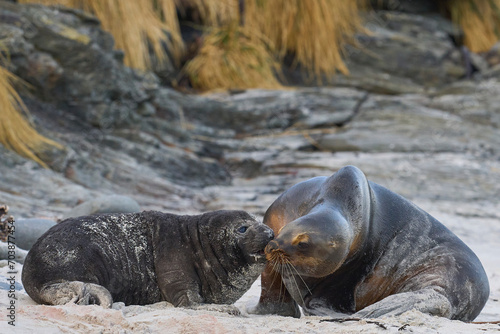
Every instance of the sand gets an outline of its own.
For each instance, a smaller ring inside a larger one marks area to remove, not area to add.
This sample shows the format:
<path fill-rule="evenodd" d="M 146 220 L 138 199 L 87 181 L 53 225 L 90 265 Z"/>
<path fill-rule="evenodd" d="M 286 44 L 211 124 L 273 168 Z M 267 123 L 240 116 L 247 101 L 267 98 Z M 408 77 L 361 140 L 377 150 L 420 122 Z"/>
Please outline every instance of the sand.
<path fill-rule="evenodd" d="M 358 333 L 475 333 L 500 332 L 500 324 L 488 324 L 466 323 L 428 315 L 415 311 L 409 311 L 399 316 L 343 322 L 331 322 L 329 318 L 304 316 L 300 319 L 276 316 L 257 316 L 248 314 L 247 309 L 256 304 L 260 294 L 260 280 L 257 280 L 249 291 L 235 304 L 241 310 L 241 317 L 213 310 L 199 310 L 176 308 L 165 302 L 144 306 L 125 306 L 121 303 L 115 303 L 112 309 L 105 309 L 99 306 L 78 306 L 74 305 L 54 306 L 37 305 L 22 291 L 16 291 L 15 327 L 8 324 L 7 307 L 10 301 L 7 291 L 1 289 L 0 304 L 1 310 L 0 333 L 165 333 Z M 474 250 L 482 262 L 490 280 L 491 292 L 489 300 L 476 322 L 500 321 L 500 218 L 465 217 L 444 212 L 430 212 L 451 229 Z M 0 261 L 0 275 L 10 276 L 6 261 Z M 16 282 L 21 283 L 20 276 L 22 265 L 16 264 Z M 431 210 L 433 204 L 427 203 Z"/>

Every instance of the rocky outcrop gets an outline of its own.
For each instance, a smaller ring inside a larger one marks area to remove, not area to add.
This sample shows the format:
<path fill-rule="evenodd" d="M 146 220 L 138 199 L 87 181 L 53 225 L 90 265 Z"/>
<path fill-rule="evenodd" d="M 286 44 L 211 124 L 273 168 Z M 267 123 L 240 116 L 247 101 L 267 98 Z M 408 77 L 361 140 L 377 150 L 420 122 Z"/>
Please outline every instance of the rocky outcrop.
<path fill-rule="evenodd" d="M 348 47 L 348 63 L 352 75 L 335 77 L 329 87 L 291 88 L 280 91 L 253 90 L 195 95 L 178 92 L 163 86 L 153 73 L 138 73 L 122 65 L 120 51 L 113 50 L 113 41 L 95 18 L 79 11 L 33 5 L 22 5 L 0 0 L 0 36 L 11 57 L 10 69 L 34 87 L 23 96 L 39 129 L 66 146 L 66 151 L 48 152 L 52 170 L 46 170 L 0 147 L 0 196 L 16 216 L 58 219 L 80 203 L 115 194 L 127 196 L 138 202 L 141 208 L 186 213 L 225 208 L 245 209 L 260 216 L 281 191 L 305 178 L 330 174 L 347 163 L 358 165 L 375 181 L 417 201 L 461 202 L 477 215 L 476 204 L 486 208 L 484 215 L 497 215 L 491 207 L 491 199 L 499 195 L 499 124 L 497 68 L 500 64 L 497 47 L 484 55 L 470 55 L 478 71 L 468 80 L 462 52 L 453 44 L 451 36 L 458 34 L 447 20 L 411 9 L 406 12 L 378 11 L 368 18 L 366 28 L 372 33 L 359 35 L 357 47 Z M 300 69 L 288 75 L 300 77 Z"/>
<path fill-rule="evenodd" d="M 47 135 L 66 145 L 67 150 L 50 152 L 45 157 L 52 169 L 62 173 L 69 179 L 88 188 L 101 188 L 107 184 L 132 182 L 130 176 L 122 174 L 119 159 L 125 165 L 142 164 L 148 176 L 139 174 L 132 181 L 140 183 L 141 178 L 165 178 L 180 184 L 199 187 L 214 184 L 229 184 L 230 177 L 224 168 L 203 144 L 194 140 L 185 128 L 182 112 L 169 99 L 165 99 L 157 78 L 151 74 L 140 74 L 123 65 L 121 52 L 113 49 L 113 38 L 101 29 L 97 19 L 80 11 L 59 7 L 46 7 L 38 5 L 23 5 L 0 1 L 0 38 L 9 55 L 9 69 L 30 84 L 31 90 L 24 93 L 26 102 L 41 130 L 49 131 Z"/>

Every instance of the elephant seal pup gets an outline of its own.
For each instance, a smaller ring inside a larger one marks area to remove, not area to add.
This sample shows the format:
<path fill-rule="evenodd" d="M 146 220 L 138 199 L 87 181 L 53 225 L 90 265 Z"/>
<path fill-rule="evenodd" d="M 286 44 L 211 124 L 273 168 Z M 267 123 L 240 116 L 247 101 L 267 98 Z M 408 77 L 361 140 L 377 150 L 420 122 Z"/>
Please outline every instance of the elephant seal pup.
<path fill-rule="evenodd" d="M 246 292 L 265 267 L 264 248 L 274 235 L 272 230 L 243 211 L 216 211 L 193 216 L 182 216 L 152 211 L 139 213 L 87 216 L 67 219 L 48 230 L 33 246 L 27 255 L 22 274 L 22 281 L 29 296 L 38 303 L 59 305 L 71 302 L 79 304 L 98 304 L 110 308 L 113 301 L 141 305 L 164 301 L 170 302 L 175 306 L 193 307 L 202 303 L 213 304 L 232 304 Z"/>
<path fill-rule="evenodd" d="M 352 314 L 356 317 L 375 317 L 400 314 L 411 309 L 416 309 L 425 313 L 471 322 L 479 313 L 489 297 L 488 279 L 478 258 L 460 239 L 434 218 L 404 198 L 373 182 L 369 182 L 358 168 L 349 165 L 329 177 L 317 177 L 298 184 L 283 193 L 268 209 L 263 222 L 271 227 L 277 236 L 266 248 L 268 263 L 262 277 L 262 290 L 259 304 L 250 312 L 260 314 L 274 313 L 282 315 L 300 317 L 299 304 L 306 315 L 324 315 L 337 317 Z"/>

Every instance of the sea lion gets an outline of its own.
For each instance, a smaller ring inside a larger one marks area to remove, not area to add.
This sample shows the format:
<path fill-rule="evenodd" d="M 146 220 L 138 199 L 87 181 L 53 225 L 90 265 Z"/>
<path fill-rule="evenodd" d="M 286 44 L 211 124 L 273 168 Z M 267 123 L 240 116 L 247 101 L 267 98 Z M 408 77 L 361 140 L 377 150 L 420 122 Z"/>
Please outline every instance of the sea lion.
<path fill-rule="evenodd" d="M 259 304 L 250 312 L 260 314 L 272 313 L 289 316 L 300 317 L 299 304 L 307 315 L 370 317 L 400 314 L 411 309 L 416 309 L 425 313 L 471 322 L 479 313 L 489 297 L 489 286 L 486 274 L 478 258 L 459 238 L 429 214 L 399 195 L 375 183 L 368 181 L 363 173 L 355 166 L 346 166 L 329 177 L 317 177 L 297 184 L 286 191 L 268 208 L 263 222 L 271 227 L 277 236 L 265 249 L 268 263 L 262 275 L 262 289 Z"/>
<path fill-rule="evenodd" d="M 98 304 L 109 308 L 114 301 L 142 305 L 166 300 L 176 306 L 190 307 L 202 304 L 232 304 L 245 293 L 264 268 L 266 261 L 263 249 L 274 236 L 272 230 L 243 211 L 217 211 L 191 216 L 183 216 L 153 211 L 146 211 L 141 213 L 94 215 L 67 219 L 48 230 L 33 246 L 27 255 L 22 274 L 22 281 L 29 296 L 37 303 L 59 305 L 71 302 L 79 304 Z"/>

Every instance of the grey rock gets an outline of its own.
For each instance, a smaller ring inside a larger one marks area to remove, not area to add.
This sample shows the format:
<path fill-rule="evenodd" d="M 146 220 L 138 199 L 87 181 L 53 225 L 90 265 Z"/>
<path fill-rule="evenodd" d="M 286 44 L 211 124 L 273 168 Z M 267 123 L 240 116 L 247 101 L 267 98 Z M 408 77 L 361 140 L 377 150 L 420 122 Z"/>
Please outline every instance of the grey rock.
<path fill-rule="evenodd" d="M 29 252 L 18 247 L 17 246 L 14 250 L 15 254 L 13 259 L 10 253 L 8 252 L 13 250 L 9 249 L 9 245 L 6 242 L 0 241 L 0 260 L 6 260 L 15 261 L 19 263 L 23 264 L 27 254 Z"/>
<path fill-rule="evenodd" d="M 500 97 L 497 93 L 500 89 L 500 84 L 497 79 L 489 79 L 478 82 L 470 81 L 466 81 L 452 85 L 440 91 L 439 94 L 426 102 L 427 107 L 443 110 L 453 115 L 457 115 L 472 126 L 476 124 L 482 125 L 487 133 L 490 127 L 500 128 Z M 487 140 L 492 144 L 496 143 L 496 137 L 491 140 Z"/>
<path fill-rule="evenodd" d="M 437 12 L 439 9 L 436 1 L 432 0 L 373 0 L 369 2 L 376 9 L 382 9 L 394 11 L 399 11 L 413 13 L 422 13 Z"/>
<path fill-rule="evenodd" d="M 13 291 L 11 290 L 17 291 L 21 291 L 24 289 L 22 284 L 20 282 L 16 281 L 12 281 L 13 284 L 11 284 L 10 278 L 0 275 L 0 290 L 9 291 Z M 1 249 L 1 245 L 0 247 Z"/>
<path fill-rule="evenodd" d="M 482 73 L 482 77 L 487 79 L 492 78 L 499 78 L 500 76 L 500 64 L 498 64 L 488 69 Z"/>
<path fill-rule="evenodd" d="M 140 212 L 141 210 L 140 205 L 133 199 L 127 196 L 117 195 L 110 195 L 108 196 L 102 196 L 85 202 L 75 207 L 68 212 L 64 214 L 63 219 L 101 213 L 127 213 Z"/>
<path fill-rule="evenodd" d="M 151 177 L 160 176 L 196 187 L 214 184 L 228 184 L 230 177 L 218 161 L 221 155 L 204 143 L 192 138 L 192 134 L 185 131 L 190 121 L 184 119 L 183 109 L 171 96 L 177 95 L 165 88 L 159 89 L 159 79 L 152 73 L 139 73 L 125 66 L 117 59 L 111 35 L 101 29 L 99 21 L 94 17 L 83 12 L 58 6 L 51 7 L 29 4 L 15 4 L 2 1 L 0 5 L 0 37 L 11 58 L 9 69 L 33 86 L 33 96 L 23 96 L 36 124 L 44 124 L 40 129 L 43 134 L 67 146 L 62 150 L 50 149 L 40 154 L 51 168 L 66 175 L 72 181 L 90 188 L 112 187 L 117 161 L 130 160 L 137 164 L 147 164 L 152 170 Z M 126 146 L 127 154 L 114 152 Z M 209 99 L 201 98 L 199 106 L 203 105 Z M 114 155 L 115 161 L 107 159 L 106 155 Z M 135 181 L 118 177 L 122 181 L 130 183 Z M 127 138 L 127 134 L 140 133 L 132 138 Z M 143 138 L 156 138 L 145 142 Z M 67 132 L 60 129 L 72 129 Z"/>
<path fill-rule="evenodd" d="M 366 102 L 355 119 L 338 132 L 324 135 L 316 140 L 322 149 L 332 151 L 393 152 L 464 152 L 480 150 L 485 146 L 500 147 L 500 140 L 497 131 L 488 126 L 482 126 L 471 122 L 465 117 L 457 113 L 452 113 L 435 108 L 429 108 L 430 104 L 436 106 L 424 96 L 408 96 L 407 98 L 373 97 Z"/>
<path fill-rule="evenodd" d="M 462 54 L 457 46 L 452 42 L 452 37 L 461 36 L 462 32 L 455 27 L 450 21 L 439 15 L 422 15 L 393 11 L 379 11 L 367 14 L 364 18 L 364 25 L 368 33 L 361 33 L 357 35 L 355 44 L 345 46 L 345 61 L 350 73 L 346 75 L 338 74 L 331 77 L 323 76 L 321 82 L 335 86 L 350 87 L 378 94 L 407 94 L 424 93 L 429 89 L 451 83 L 466 76 L 466 69 Z M 305 81 L 300 66 L 295 69 L 285 69 L 285 75 L 290 84 L 301 85 L 316 85 L 317 81 L 309 82 Z M 485 62 L 473 56 L 476 63 L 482 66 Z"/>
<path fill-rule="evenodd" d="M 112 37 L 101 29 L 98 21 L 81 12 L 60 7 L 47 7 L 36 5 L 13 4 L 2 1 L 0 5 L 3 20 L 0 38 L 5 37 L 5 44 L 11 55 L 10 67 L 14 73 L 25 79 L 36 88 L 35 92 L 40 99 L 68 108 L 79 119 L 101 128 L 120 127 L 131 125 L 138 120 L 137 108 L 139 104 L 150 97 L 138 75 L 118 62 L 114 54 Z"/>
<path fill-rule="evenodd" d="M 500 64 L 500 43 L 496 43 L 490 50 L 483 54 L 484 59 L 485 59 L 490 66 L 495 66 L 499 64 Z"/>
<path fill-rule="evenodd" d="M 213 116 L 222 124 L 212 124 L 213 126 L 224 127 L 229 126 L 233 129 L 254 134 L 294 129 L 338 126 L 347 122 L 353 117 L 360 101 L 365 98 L 364 93 L 351 89 L 334 89 L 322 87 L 306 88 L 275 91 L 276 90 L 250 90 L 236 94 L 215 94 L 211 97 L 219 103 L 224 103 L 225 107 L 219 109 L 218 114 Z"/>
<path fill-rule="evenodd" d="M 454 46 L 449 35 L 455 29 L 450 22 L 437 16 L 423 16 L 394 12 L 379 12 L 377 17 L 368 20 L 367 26 L 372 33 L 368 35 L 360 35 L 358 39 L 361 45 L 358 49 L 349 49 L 348 66 L 354 68 L 361 65 L 376 69 L 380 76 L 384 73 L 397 77 L 409 79 L 416 84 L 426 87 L 437 86 L 454 81 L 464 76 L 465 70 L 459 50 Z"/>
<path fill-rule="evenodd" d="M 27 219 L 16 219 L 15 224 L 16 229 L 15 232 L 15 238 L 16 246 L 22 249 L 27 250 L 31 249 L 32 245 L 37 241 L 39 237 L 43 234 L 50 228 L 56 224 L 56 222 L 48 219 L 29 218 Z"/>

